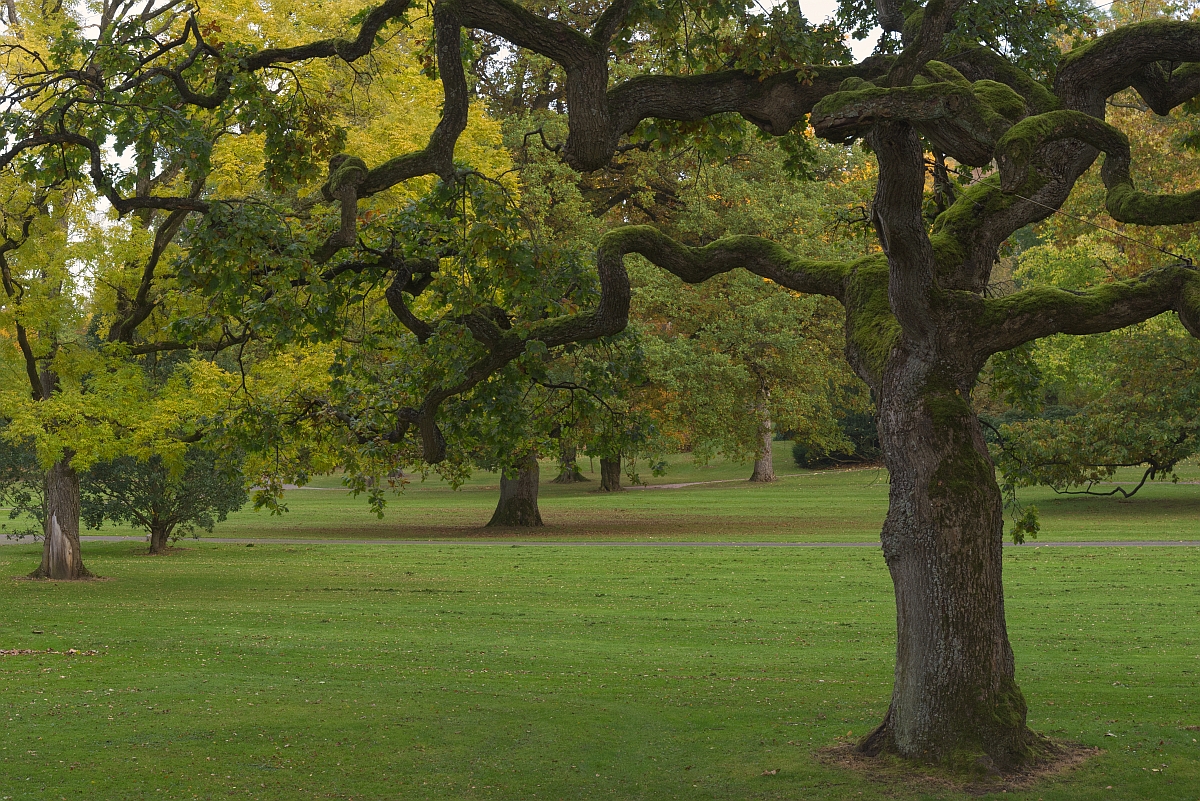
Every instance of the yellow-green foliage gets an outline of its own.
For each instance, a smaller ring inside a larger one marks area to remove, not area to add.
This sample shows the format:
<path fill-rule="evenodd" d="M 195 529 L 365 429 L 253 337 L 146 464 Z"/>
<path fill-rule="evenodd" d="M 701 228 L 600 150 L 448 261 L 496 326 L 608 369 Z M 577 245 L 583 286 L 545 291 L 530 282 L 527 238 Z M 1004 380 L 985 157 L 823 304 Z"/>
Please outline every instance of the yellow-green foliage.
<path fill-rule="evenodd" d="M 440 82 L 422 73 L 416 53 L 427 45 L 433 34 L 429 18 L 413 12 L 409 26 L 387 28 L 387 41 L 377 46 L 369 56 L 350 66 L 337 59 L 321 59 L 294 67 L 312 108 L 346 131 L 346 152 L 375 167 L 399 154 L 423 149 L 439 120 L 443 97 Z M 344 22 L 369 5 L 358 0 L 304 4 L 225 0 L 204 8 L 204 18 L 227 31 L 237 31 L 238 40 L 256 47 L 294 46 L 329 36 L 353 36 L 354 31 Z M 215 172 L 209 185 L 219 194 L 237 196 L 260 188 L 264 162 L 261 134 L 228 137 L 218 147 L 214 156 Z M 467 128 L 457 142 L 454 157 L 489 175 L 498 175 L 512 167 L 507 150 L 503 149 L 500 123 L 488 116 L 478 104 L 471 107 Z M 419 196 L 430 186 L 430 178 L 421 178 L 387 192 L 396 201 Z"/>

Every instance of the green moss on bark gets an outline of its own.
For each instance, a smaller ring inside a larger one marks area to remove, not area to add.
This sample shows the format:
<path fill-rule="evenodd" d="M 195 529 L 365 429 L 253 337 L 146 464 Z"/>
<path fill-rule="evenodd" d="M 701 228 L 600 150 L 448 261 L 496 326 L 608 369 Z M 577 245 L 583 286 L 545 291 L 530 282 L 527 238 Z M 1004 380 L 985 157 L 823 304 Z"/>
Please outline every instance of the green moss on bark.
<path fill-rule="evenodd" d="M 367 165 L 362 158 L 345 154 L 339 154 L 331 159 L 330 164 L 331 168 L 329 182 L 330 192 L 335 193 L 346 185 L 358 185 L 366 178 L 368 171 Z"/>
<path fill-rule="evenodd" d="M 923 71 L 935 81 L 949 82 L 964 87 L 969 87 L 970 83 L 958 70 L 948 64 L 938 61 L 931 61 L 926 63 Z"/>
<path fill-rule="evenodd" d="M 1200 274 L 1185 283 L 1181 293 L 1181 299 L 1178 311 L 1181 322 L 1193 336 L 1200 338 Z"/>
<path fill-rule="evenodd" d="M 1106 209 L 1114 219 L 1126 223 L 1148 225 L 1177 225 L 1190 223 L 1200 220 L 1200 190 L 1178 195 L 1158 195 L 1137 191 L 1131 180 L 1117 182 L 1107 190 Z"/>
<path fill-rule="evenodd" d="M 980 80 L 971 84 L 972 91 L 978 99 L 992 109 L 996 113 L 1014 123 L 1027 115 L 1027 110 L 1025 101 L 1019 94 L 1009 87 L 1001 83 L 990 80 Z"/>
<path fill-rule="evenodd" d="M 901 328 L 892 311 L 888 297 L 889 268 L 885 255 L 879 254 L 859 260 L 851 268 L 847 282 L 845 303 L 851 343 L 857 357 L 870 372 L 881 376 L 887 360 L 901 336 Z"/>

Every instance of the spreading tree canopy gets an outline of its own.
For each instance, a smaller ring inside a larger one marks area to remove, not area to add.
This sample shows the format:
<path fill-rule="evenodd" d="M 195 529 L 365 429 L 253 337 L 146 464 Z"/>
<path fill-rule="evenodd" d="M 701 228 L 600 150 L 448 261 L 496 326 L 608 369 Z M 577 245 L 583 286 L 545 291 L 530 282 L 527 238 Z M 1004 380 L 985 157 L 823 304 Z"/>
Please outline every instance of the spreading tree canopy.
<path fill-rule="evenodd" d="M 633 253 L 693 284 L 740 267 L 791 291 L 834 297 L 846 310 L 846 355 L 877 401 L 881 448 L 892 479 L 882 549 L 894 582 L 898 614 L 895 684 L 886 718 L 858 746 L 863 751 L 984 769 L 1018 766 L 1053 748 L 1029 729 L 1003 617 L 1001 495 L 970 393 L 990 356 L 1054 334 L 1086 334 L 1119 329 L 1173 310 L 1189 333 L 1200 336 L 1200 276 L 1189 263 L 1167 263 L 1081 290 L 1039 286 L 1000 296 L 988 289 L 999 249 L 1015 232 L 1052 214 L 1101 155 L 1106 208 L 1115 220 L 1146 225 L 1175 225 L 1200 219 L 1200 195 L 1140 192 L 1126 134 L 1105 120 L 1108 99 L 1131 90 L 1157 114 L 1168 114 L 1200 93 L 1200 23 L 1157 17 L 1093 36 L 1070 5 L 1005 0 L 843 1 L 841 23 L 813 27 L 790 5 L 761 16 L 739 0 L 615 1 L 545 6 L 502 0 L 388 0 L 347 17 L 343 33 L 300 43 L 215 28 L 186 3 L 109 2 L 88 30 L 48 8 L 36 21 L 48 47 L 23 45 L 20 28 L 7 37 L 2 121 L 8 136 L 0 167 L 45 174 L 61 168 L 83 173 L 120 214 L 147 208 L 194 213 L 190 275 L 214 294 L 236 289 L 259 327 L 287 331 L 296 314 L 317 313 L 352 280 L 384 286 L 390 312 L 418 341 L 456 349 L 454 370 L 435 373 L 417 401 L 389 409 L 396 439 L 415 437 L 429 462 L 446 456 L 438 410 L 524 355 L 619 332 L 626 324 L 631 292 L 624 260 Z M 473 82 L 489 60 L 470 50 L 490 41 L 503 41 L 493 59 L 516 53 L 537 56 L 557 96 L 549 104 L 567 118 L 561 140 L 548 128 L 528 131 L 575 171 L 598 171 L 625 148 L 689 137 L 717 140 L 740 115 L 767 135 L 794 138 L 808 125 L 830 142 L 864 141 L 879 164 L 870 216 L 882 251 L 849 261 L 815 260 L 768 239 L 742 235 L 685 245 L 651 225 L 613 227 L 598 240 L 592 281 L 539 296 L 536 277 L 552 251 L 496 235 L 468 254 L 437 220 L 463 221 L 450 203 L 414 224 L 373 224 L 372 204 L 406 182 L 434 176 L 451 195 L 471 191 L 454 154 L 470 115 Z M 442 83 L 441 117 L 423 146 L 390 154 L 337 153 L 319 178 L 311 141 L 334 143 L 308 81 L 320 64 L 363 65 L 394 36 L 422 25 L 432 27 L 430 40 L 410 54 Z M 212 113 L 230 114 L 238 135 L 259 135 L 279 191 L 273 199 L 136 189 L 132 171 L 115 154 L 149 132 L 199 163 L 209 157 L 195 128 Z M 846 29 L 875 22 L 887 32 L 874 56 L 852 64 L 842 39 Z M 937 191 L 932 221 L 925 193 L 928 157 Z M 970 186 L 953 188 L 944 180 L 950 171 L 973 171 Z"/>

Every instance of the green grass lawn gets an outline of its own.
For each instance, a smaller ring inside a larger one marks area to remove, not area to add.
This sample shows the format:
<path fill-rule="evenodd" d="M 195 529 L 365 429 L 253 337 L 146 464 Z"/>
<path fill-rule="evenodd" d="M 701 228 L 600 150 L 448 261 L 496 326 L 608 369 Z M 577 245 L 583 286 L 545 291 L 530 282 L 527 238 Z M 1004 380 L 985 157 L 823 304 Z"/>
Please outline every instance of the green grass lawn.
<path fill-rule="evenodd" d="M 0 657 L 4 736 L 0 742 L 0 799 L 169 798 L 823 799 L 949 797 L 888 790 L 814 760 L 818 748 L 859 736 L 882 717 L 891 688 L 894 606 L 881 554 L 872 549 L 478 547 L 470 545 L 236 546 L 200 542 L 167 558 L 146 557 L 134 543 L 88 544 L 88 565 L 109 580 L 76 584 L 5 580 L 0 591 L 0 641 L 4 648 L 96 650 L 97 656 L 46 654 Z M 1200 548 L 1028 549 L 1006 551 L 1009 622 L 1032 725 L 1046 733 L 1105 749 L 1080 770 L 1010 797 L 1034 799 L 1193 799 L 1200 790 L 1200 690 L 1197 686 Z M 0 550 L 0 572 L 12 576 L 37 559 L 35 545 Z"/>
<path fill-rule="evenodd" d="M 104 581 L 70 584 L 3 579 L 0 583 L 0 649 L 36 649 L 43 653 L 0 657 L 0 799 L 179 798 L 811 799 L 952 797 L 884 788 L 816 760 L 818 749 L 859 737 L 881 718 L 890 694 L 895 622 L 890 580 L 876 549 L 479 547 L 479 538 L 729 541 L 876 541 L 888 494 L 882 470 L 803 472 L 787 466 L 780 451 L 776 469 L 801 474 L 764 487 L 737 481 L 606 495 L 582 486 L 543 485 L 546 529 L 533 535 L 482 530 L 497 495 L 485 474 L 457 493 L 433 482 L 411 485 L 379 522 L 337 488 L 290 491 L 288 516 L 241 512 L 217 530 L 217 536 L 470 539 L 473 543 L 236 546 L 200 540 L 164 558 L 147 557 L 139 543 L 84 543 L 85 561 Z M 1008 623 L 1033 726 L 1044 733 L 1105 749 L 1078 771 L 1010 796 L 1031 799 L 1192 799 L 1200 798 L 1200 588 L 1200 548 L 1027 548 L 1005 550 Z M 1129 503 L 1027 492 L 1041 506 L 1045 540 L 1200 539 L 1200 486 L 1150 486 Z M 659 482 L 718 481 L 745 476 L 745 465 L 721 463 L 701 468 L 681 461 Z M 38 563 L 37 544 L 0 548 L 0 577 L 25 574 Z"/>

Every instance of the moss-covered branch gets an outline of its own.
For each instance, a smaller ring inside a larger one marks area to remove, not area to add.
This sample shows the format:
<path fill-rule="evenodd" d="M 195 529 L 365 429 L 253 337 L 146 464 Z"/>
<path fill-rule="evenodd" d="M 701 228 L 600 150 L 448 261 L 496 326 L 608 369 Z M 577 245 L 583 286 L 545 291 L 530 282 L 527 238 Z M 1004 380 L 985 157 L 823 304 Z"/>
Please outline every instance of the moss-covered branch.
<path fill-rule="evenodd" d="M 1078 140 L 1106 154 L 1101 176 L 1107 189 L 1106 207 L 1112 217 L 1121 222 L 1144 225 L 1173 225 L 1200 221 L 1200 191 L 1174 195 L 1149 194 L 1137 190 L 1132 179 L 1130 143 L 1121 131 L 1101 120 L 1079 111 L 1057 110 L 1025 119 L 1008 130 L 997 145 L 997 161 L 1000 171 L 1002 188 L 1008 192 L 1029 191 L 1026 187 L 1044 171 L 1038 161 L 1040 151 L 1046 145 L 1066 140 Z"/>
<path fill-rule="evenodd" d="M 989 80 L 1006 85 L 1023 98 L 1030 112 L 1038 114 L 1057 109 L 1060 104 L 1059 100 L 1048 88 L 999 54 L 983 46 L 962 48 L 946 58 L 945 63 L 954 68 L 969 81 Z"/>
<path fill-rule="evenodd" d="M 1200 62 L 1200 22 L 1185 22 L 1159 19 L 1123 26 L 1065 54 L 1061 60 L 1055 83 L 1055 90 L 1065 107 L 1100 116 L 1106 99 L 1116 93 L 1132 86 L 1137 90 L 1156 113 L 1165 114 L 1200 91 L 1200 77 L 1189 63 Z M 1161 63 L 1180 64 L 1179 68 L 1163 69 Z"/>
<path fill-rule="evenodd" d="M 843 298 L 845 278 L 851 265 L 844 262 L 810 260 L 795 256 L 775 242 L 755 236 L 729 236 L 702 247 L 688 247 L 649 226 L 628 226 L 610 231 L 601 241 L 600 253 L 636 253 L 688 283 L 700 283 L 716 275 L 741 268 L 795 291 Z"/>
<path fill-rule="evenodd" d="M 848 80 L 840 91 L 825 98 L 815 105 L 810 120 L 818 135 L 831 141 L 845 141 L 862 135 L 879 122 L 904 121 L 913 124 L 935 147 L 964 164 L 982 166 L 990 163 L 997 142 L 1013 123 L 1027 113 L 1024 100 L 1009 87 L 994 81 L 981 81 L 971 85 L 949 66 L 941 65 L 939 80 L 932 81 L 919 75 L 914 85 L 895 88 L 880 87 L 861 80 Z M 956 76 L 960 80 L 944 80 Z"/>
<path fill-rule="evenodd" d="M 1167 311 L 1177 311 L 1186 328 L 1195 336 L 1200 336 L 1200 270 L 1188 265 L 1174 265 L 1150 270 L 1132 279 L 1111 282 L 1083 291 L 1070 291 L 1049 287 L 1031 288 L 1000 299 L 985 299 L 969 293 L 952 293 L 952 301 L 964 319 L 973 319 L 976 330 L 975 336 L 982 358 L 1052 334 L 1091 334 L 1111 331 L 1141 322 Z"/>

